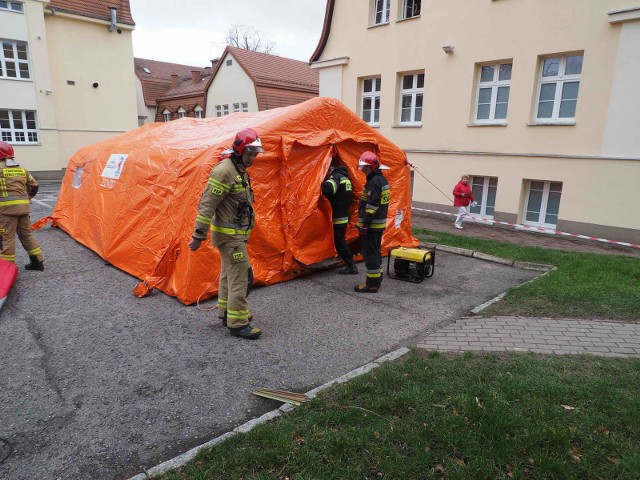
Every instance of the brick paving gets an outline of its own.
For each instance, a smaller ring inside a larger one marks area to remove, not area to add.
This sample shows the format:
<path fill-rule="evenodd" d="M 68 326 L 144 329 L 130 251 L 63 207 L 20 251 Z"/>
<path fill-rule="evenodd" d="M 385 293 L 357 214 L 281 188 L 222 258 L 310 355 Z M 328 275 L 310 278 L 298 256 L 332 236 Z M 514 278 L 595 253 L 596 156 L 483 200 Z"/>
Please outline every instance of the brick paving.
<path fill-rule="evenodd" d="M 532 352 L 544 354 L 586 354 L 611 357 L 640 357 L 640 324 L 608 321 L 512 317 L 492 317 L 488 318 L 474 317 L 461 319 L 426 337 L 417 347 L 423 349 L 452 352 L 472 351 L 491 352 Z"/>

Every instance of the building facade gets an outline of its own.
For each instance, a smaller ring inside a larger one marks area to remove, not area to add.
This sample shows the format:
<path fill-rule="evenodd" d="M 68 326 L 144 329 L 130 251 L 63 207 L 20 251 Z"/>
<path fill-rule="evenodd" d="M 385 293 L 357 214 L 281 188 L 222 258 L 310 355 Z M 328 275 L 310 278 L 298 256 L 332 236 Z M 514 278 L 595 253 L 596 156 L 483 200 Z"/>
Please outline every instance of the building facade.
<path fill-rule="evenodd" d="M 318 73 L 309 67 L 307 63 L 277 56 L 233 47 L 227 47 L 214 68 L 206 90 L 206 117 L 219 117 L 238 112 L 253 112 L 293 105 L 318 96 Z"/>
<path fill-rule="evenodd" d="M 471 212 L 489 222 L 500 221 L 635 242 L 640 242 L 640 215 L 634 214 L 635 187 L 640 179 L 640 43 L 640 0 L 563 0 L 447 0 L 328 0 L 323 34 L 310 62 L 320 75 L 320 95 L 336 97 L 406 151 L 408 160 L 441 191 L 417 174 L 414 178 L 414 204 L 418 207 L 441 210 L 450 208 L 451 190 L 462 174 L 469 174 L 478 205 Z"/>
<path fill-rule="evenodd" d="M 133 59 L 131 35 L 135 25 L 131 16 L 128 0 L 2 0 L 0 4 L 0 40 L 3 44 L 0 59 L 0 136 L 14 146 L 17 159 L 40 178 L 60 178 L 68 160 L 79 148 L 102 140 L 136 127 L 136 100 L 134 78 L 121 72 L 130 72 L 133 67 Z"/>

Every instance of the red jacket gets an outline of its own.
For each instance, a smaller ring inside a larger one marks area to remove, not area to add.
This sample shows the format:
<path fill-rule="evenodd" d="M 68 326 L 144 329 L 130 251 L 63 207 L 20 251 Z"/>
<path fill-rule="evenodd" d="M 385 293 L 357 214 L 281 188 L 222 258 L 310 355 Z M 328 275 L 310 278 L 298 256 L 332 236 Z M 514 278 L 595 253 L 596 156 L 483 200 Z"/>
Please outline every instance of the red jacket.
<path fill-rule="evenodd" d="M 454 206 L 468 206 L 471 202 L 475 201 L 470 185 L 465 185 L 460 180 L 456 186 L 455 186 L 453 191 L 454 199 Z"/>

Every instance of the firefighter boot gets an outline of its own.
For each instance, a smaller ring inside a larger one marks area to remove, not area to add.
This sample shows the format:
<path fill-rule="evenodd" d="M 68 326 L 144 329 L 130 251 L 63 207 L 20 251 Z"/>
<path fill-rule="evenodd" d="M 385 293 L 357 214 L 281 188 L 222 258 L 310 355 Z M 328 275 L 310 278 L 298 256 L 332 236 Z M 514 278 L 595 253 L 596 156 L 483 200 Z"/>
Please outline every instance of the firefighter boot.
<path fill-rule="evenodd" d="M 29 256 L 31 263 L 24 266 L 26 270 L 39 271 L 44 271 L 44 262 L 38 260 L 37 256 Z"/>
<path fill-rule="evenodd" d="M 225 311 L 223 316 L 218 316 L 219 320 L 221 320 L 223 326 L 226 327 L 227 327 L 227 312 Z M 253 318 L 253 316 L 251 313 L 248 318 L 248 321 L 251 322 Z"/>
<path fill-rule="evenodd" d="M 345 268 L 339 271 L 338 273 L 344 275 L 354 275 L 358 274 L 358 269 L 354 262 L 351 262 L 347 264 Z"/>
<path fill-rule="evenodd" d="M 379 289 L 379 286 L 375 286 L 367 284 L 368 283 L 364 283 L 355 286 L 353 291 L 360 293 L 377 293 Z"/>
<path fill-rule="evenodd" d="M 260 328 L 256 327 L 252 327 L 251 325 L 245 325 L 247 326 L 236 328 L 231 328 L 229 329 L 232 336 L 234 336 L 246 339 L 256 339 L 260 336 L 262 332 Z"/>

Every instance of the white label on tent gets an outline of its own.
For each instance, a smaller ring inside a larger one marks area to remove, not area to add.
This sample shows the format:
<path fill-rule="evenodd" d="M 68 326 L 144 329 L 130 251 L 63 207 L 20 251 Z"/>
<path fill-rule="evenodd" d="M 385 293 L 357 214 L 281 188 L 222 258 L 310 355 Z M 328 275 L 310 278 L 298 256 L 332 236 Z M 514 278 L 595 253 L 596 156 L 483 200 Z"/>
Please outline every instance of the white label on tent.
<path fill-rule="evenodd" d="M 83 168 L 77 166 L 75 171 L 74 173 L 73 180 L 72 184 L 73 188 L 80 188 L 82 181 Z"/>
<path fill-rule="evenodd" d="M 399 229 L 402 223 L 403 217 L 403 210 L 397 210 L 395 220 L 395 228 L 398 229 Z"/>
<path fill-rule="evenodd" d="M 102 173 L 102 177 L 108 178 L 116 180 L 120 178 L 125 163 L 128 156 L 128 154 L 112 154 L 109 159 Z"/>

